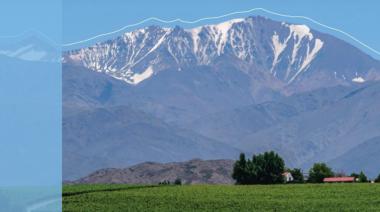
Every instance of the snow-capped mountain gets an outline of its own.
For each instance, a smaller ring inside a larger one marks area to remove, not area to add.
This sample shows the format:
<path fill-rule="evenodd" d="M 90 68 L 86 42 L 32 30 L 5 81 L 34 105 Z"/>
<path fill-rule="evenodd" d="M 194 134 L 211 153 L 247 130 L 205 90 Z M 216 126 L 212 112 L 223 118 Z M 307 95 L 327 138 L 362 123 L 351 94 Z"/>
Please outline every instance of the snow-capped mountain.
<path fill-rule="evenodd" d="M 311 29 L 305 25 L 277 22 L 261 17 L 250 17 L 243 19 L 236 19 L 221 23 L 189 29 L 152 26 L 126 33 L 114 39 L 89 47 L 63 53 L 63 160 L 64 179 L 76 178 L 101 168 L 123 167 L 146 161 L 164 162 L 188 160 L 193 158 L 212 159 L 228 158 L 235 159 L 240 151 L 252 153 L 274 149 L 283 156 L 287 164 L 307 169 L 311 163 L 336 161 L 336 168 L 345 167 L 345 171 L 360 171 L 361 166 L 348 164 L 348 153 L 379 136 L 379 95 L 380 63 L 348 43 L 334 37 Z M 372 166 L 365 171 L 376 171 Z M 361 161 L 368 160 L 361 155 Z"/>
<path fill-rule="evenodd" d="M 379 73 L 380 67 L 379 63 L 349 44 L 333 37 L 313 30 L 305 25 L 292 24 L 281 22 L 277 22 L 260 16 L 241 19 L 235 19 L 213 25 L 207 25 L 189 29 L 184 29 L 179 27 L 167 28 L 152 26 L 126 33 L 116 39 L 103 42 L 87 48 L 66 52 L 64 56 L 64 61 L 79 64 L 98 72 L 104 72 L 115 78 L 122 80 L 130 84 L 136 85 L 168 69 L 181 71 L 196 66 L 213 66 L 227 61 L 249 76 L 254 82 L 260 72 L 267 81 L 272 81 L 265 86 L 273 89 L 284 88 L 294 84 L 307 90 L 311 90 L 320 87 L 325 87 L 325 82 L 330 85 L 353 83 L 362 83 L 368 80 L 379 79 Z M 306 84 L 309 88 L 305 88 Z"/>

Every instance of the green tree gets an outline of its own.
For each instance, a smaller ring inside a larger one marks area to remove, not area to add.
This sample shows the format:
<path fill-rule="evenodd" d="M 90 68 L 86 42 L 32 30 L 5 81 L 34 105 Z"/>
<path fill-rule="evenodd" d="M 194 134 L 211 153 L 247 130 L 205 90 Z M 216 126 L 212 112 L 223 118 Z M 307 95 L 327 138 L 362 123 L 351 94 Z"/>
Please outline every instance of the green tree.
<path fill-rule="evenodd" d="M 178 179 L 175 179 L 174 184 L 177 185 L 182 185 L 182 180 L 180 178 L 176 178 Z"/>
<path fill-rule="evenodd" d="M 309 177 L 308 181 L 312 183 L 322 183 L 324 178 L 334 176 L 334 174 L 331 168 L 329 167 L 324 163 L 315 163 L 311 169 L 309 171 Z"/>
<path fill-rule="evenodd" d="M 284 180 L 282 175 L 285 169 L 285 164 L 283 160 L 279 155 L 272 151 L 270 152 L 266 152 L 263 154 L 253 155 L 252 160 L 246 160 L 244 153 L 240 154 L 239 160 L 235 162 L 232 177 L 236 180 L 236 184 L 266 184 L 283 183 Z"/>
<path fill-rule="evenodd" d="M 380 183 L 380 173 L 375 180 L 375 182 Z"/>
<path fill-rule="evenodd" d="M 368 182 L 368 178 L 367 177 L 362 170 L 359 174 L 358 179 L 359 182 Z"/>
<path fill-rule="evenodd" d="M 351 173 L 350 177 L 354 177 L 355 179 L 355 180 L 359 178 L 359 174 L 354 172 L 352 173 Z"/>
<path fill-rule="evenodd" d="M 253 155 L 250 169 L 248 169 L 252 171 L 251 175 L 252 183 L 257 184 L 268 184 L 283 183 L 284 179 L 282 175 L 283 174 L 285 169 L 285 165 L 284 161 L 278 154 L 273 151 L 269 151 L 271 152 L 265 152 L 264 154 L 254 155 Z"/>
<path fill-rule="evenodd" d="M 289 171 L 294 179 L 293 182 L 296 183 L 304 183 L 304 177 L 301 169 L 295 168 L 294 169 L 290 169 Z"/>
<path fill-rule="evenodd" d="M 249 174 L 247 169 L 248 167 L 246 158 L 244 153 L 241 153 L 239 157 L 239 160 L 236 161 L 233 168 L 233 172 L 232 177 L 236 182 L 236 184 L 246 184 L 248 183 L 247 180 Z"/>

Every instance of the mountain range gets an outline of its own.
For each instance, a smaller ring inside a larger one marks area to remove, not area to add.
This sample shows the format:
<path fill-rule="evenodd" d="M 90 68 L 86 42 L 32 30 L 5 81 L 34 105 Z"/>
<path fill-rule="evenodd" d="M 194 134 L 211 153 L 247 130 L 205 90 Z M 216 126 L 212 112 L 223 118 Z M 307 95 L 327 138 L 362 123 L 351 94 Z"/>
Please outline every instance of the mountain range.
<path fill-rule="evenodd" d="M 109 168 L 121 168 L 147 161 L 162 162 L 185 161 L 193 158 L 210 159 L 235 159 L 241 151 L 251 154 L 274 149 L 283 156 L 288 166 L 306 169 L 314 162 L 329 162 L 335 169 L 349 172 L 362 170 L 374 174 L 380 171 L 380 166 L 369 165 L 380 158 L 374 154 L 366 155 L 360 149 L 368 145 L 375 147 L 380 135 L 380 114 L 377 109 L 380 105 L 380 63 L 354 46 L 330 35 L 316 31 L 305 25 L 279 22 L 260 16 L 254 16 L 188 29 L 179 27 L 165 28 L 158 26 L 150 26 L 132 31 L 89 47 L 63 52 L 63 171 L 65 180 L 78 179 L 98 169 Z M 358 163 L 349 163 L 351 151 L 361 158 Z"/>

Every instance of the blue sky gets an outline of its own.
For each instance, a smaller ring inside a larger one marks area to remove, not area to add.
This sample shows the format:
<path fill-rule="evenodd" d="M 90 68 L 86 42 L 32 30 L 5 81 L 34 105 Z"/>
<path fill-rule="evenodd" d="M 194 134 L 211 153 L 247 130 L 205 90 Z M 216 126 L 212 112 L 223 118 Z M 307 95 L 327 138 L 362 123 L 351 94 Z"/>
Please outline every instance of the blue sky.
<path fill-rule="evenodd" d="M 77 1 L 67 0 L 63 4 L 63 25 L 64 29 L 63 36 L 63 42 L 68 43 L 87 38 L 102 33 L 112 31 L 128 24 L 135 23 L 149 17 L 154 16 L 166 19 L 180 18 L 192 20 L 208 16 L 215 16 L 225 14 L 234 11 L 245 10 L 256 7 L 261 7 L 283 13 L 295 15 L 302 15 L 310 17 L 325 24 L 341 29 L 353 35 L 370 46 L 380 51 L 380 43 L 378 39 L 380 36 L 380 29 L 378 26 L 380 2 L 367 0 L 357 1 L 350 1 L 338 0 L 321 2 L 300 0 L 289 0 L 285 1 L 273 0 L 210 0 L 206 1 L 202 0 L 183 1 L 165 0 L 144 0 L 134 1 L 112 0 L 107 1 L 97 0 L 81 0 Z M 290 19 L 287 21 L 299 22 L 309 24 L 302 20 Z M 320 30 L 318 26 L 311 26 Z M 338 34 L 334 34 L 343 38 Z"/>
<path fill-rule="evenodd" d="M 0 13 L 0 40 L 2 36 L 15 35 L 31 29 L 40 31 L 47 35 L 56 41 L 60 41 L 62 34 L 62 2 L 59 0 L 32 0 L 34 1 L 26 0 L 1 0 Z"/>

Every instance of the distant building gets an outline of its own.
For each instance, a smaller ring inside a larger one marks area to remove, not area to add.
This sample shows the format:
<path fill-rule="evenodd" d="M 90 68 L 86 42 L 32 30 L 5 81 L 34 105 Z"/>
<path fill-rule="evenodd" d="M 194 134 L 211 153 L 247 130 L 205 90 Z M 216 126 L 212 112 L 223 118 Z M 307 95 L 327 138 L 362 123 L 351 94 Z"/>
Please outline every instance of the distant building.
<path fill-rule="evenodd" d="M 335 183 L 342 182 L 340 183 L 349 182 L 355 182 L 355 177 L 331 177 L 327 178 L 324 178 L 323 182 L 328 183 Z"/>
<path fill-rule="evenodd" d="M 291 173 L 289 172 L 284 172 L 282 175 L 284 176 L 285 182 L 288 182 L 286 183 L 294 181 L 294 179 Z"/>

